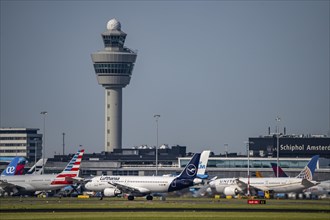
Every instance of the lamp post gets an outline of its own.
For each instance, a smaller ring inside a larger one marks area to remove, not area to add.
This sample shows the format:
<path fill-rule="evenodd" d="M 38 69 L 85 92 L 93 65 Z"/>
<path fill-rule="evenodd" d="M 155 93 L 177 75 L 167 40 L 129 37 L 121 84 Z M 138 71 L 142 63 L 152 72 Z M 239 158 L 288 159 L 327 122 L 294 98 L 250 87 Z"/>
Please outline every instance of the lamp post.
<path fill-rule="evenodd" d="M 156 148 L 156 177 L 158 174 L 158 120 L 160 117 L 160 115 L 154 115 L 154 117 L 156 120 L 156 136 L 157 142 L 155 150 Z"/>
<path fill-rule="evenodd" d="M 253 142 L 246 141 L 248 142 L 244 142 L 246 143 L 247 153 L 248 160 L 247 175 L 248 179 L 247 192 L 247 196 L 250 196 L 250 149 L 249 145 L 253 143 Z"/>
<path fill-rule="evenodd" d="M 65 133 L 64 132 L 62 133 L 63 137 L 63 156 L 65 153 Z"/>
<path fill-rule="evenodd" d="M 277 179 L 279 176 L 279 125 L 278 125 L 281 119 L 278 115 L 275 119 L 277 123 L 276 128 L 277 145 L 277 172 L 276 170 L 277 174 Z"/>
<path fill-rule="evenodd" d="M 43 151 L 43 164 L 42 162 L 43 167 L 42 170 L 43 168 L 42 174 L 44 174 L 44 167 L 45 163 L 44 165 L 46 150 L 46 132 L 45 127 L 46 119 L 46 115 L 49 113 L 46 111 L 41 111 L 43 112 L 39 113 L 43 115 L 43 149 L 42 147 Z"/>
<path fill-rule="evenodd" d="M 37 162 L 37 140 L 39 139 L 35 138 L 34 137 L 35 145 L 35 164 L 34 162 L 35 166 Z M 35 171 L 34 174 L 36 173 Z"/>

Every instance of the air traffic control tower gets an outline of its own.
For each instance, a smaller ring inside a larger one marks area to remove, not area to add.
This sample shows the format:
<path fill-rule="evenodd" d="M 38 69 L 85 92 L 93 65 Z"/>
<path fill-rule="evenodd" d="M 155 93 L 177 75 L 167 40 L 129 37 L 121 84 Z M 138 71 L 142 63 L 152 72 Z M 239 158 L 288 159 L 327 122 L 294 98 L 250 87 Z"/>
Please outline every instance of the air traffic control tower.
<path fill-rule="evenodd" d="M 135 61 L 136 61 L 137 53 L 129 48 L 124 47 L 126 35 L 121 29 L 121 23 L 115 19 L 111 19 L 107 24 L 107 30 L 101 35 L 105 46 L 104 50 L 93 53 L 91 55 L 94 67 L 98 82 L 101 85 L 105 88 L 105 151 L 110 152 L 117 148 L 122 148 L 122 88 L 129 84 Z"/>

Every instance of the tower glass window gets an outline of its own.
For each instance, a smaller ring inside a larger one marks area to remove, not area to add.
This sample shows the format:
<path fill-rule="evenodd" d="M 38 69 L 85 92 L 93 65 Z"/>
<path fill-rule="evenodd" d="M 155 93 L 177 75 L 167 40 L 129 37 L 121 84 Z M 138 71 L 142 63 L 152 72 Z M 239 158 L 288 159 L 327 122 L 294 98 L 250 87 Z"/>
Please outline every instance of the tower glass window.
<path fill-rule="evenodd" d="M 108 73 L 125 74 L 131 74 L 133 69 L 134 65 L 133 63 L 95 63 L 94 66 L 95 72 L 98 73 Z"/>
<path fill-rule="evenodd" d="M 120 47 L 122 48 L 124 44 L 125 40 L 125 36 L 108 35 L 102 35 L 105 47 Z"/>

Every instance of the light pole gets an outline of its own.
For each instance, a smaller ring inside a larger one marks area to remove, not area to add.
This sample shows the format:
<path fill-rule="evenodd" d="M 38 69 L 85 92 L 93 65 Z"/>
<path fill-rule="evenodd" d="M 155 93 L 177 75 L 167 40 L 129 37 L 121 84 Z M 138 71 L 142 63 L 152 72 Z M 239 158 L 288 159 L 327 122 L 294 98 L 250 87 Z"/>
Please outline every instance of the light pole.
<path fill-rule="evenodd" d="M 156 177 L 158 174 L 158 120 L 160 117 L 160 115 L 154 115 L 154 117 L 156 120 L 156 137 L 157 141 L 156 148 Z"/>
<path fill-rule="evenodd" d="M 277 179 L 279 176 L 279 125 L 278 125 L 281 119 L 278 115 L 275 119 L 277 123 L 276 128 L 277 145 L 277 172 L 276 170 L 277 174 Z"/>
<path fill-rule="evenodd" d="M 247 153 L 248 160 L 247 175 L 248 179 L 247 192 L 247 196 L 250 196 L 250 146 L 249 148 L 250 143 L 254 143 L 252 142 L 246 141 L 248 142 L 244 142 L 246 143 Z"/>
<path fill-rule="evenodd" d="M 45 127 L 46 119 L 46 115 L 49 113 L 46 111 L 41 111 L 43 112 L 39 113 L 43 115 L 43 149 L 42 147 L 43 151 L 43 167 L 42 174 L 44 174 L 44 167 L 45 163 L 44 165 L 46 150 L 46 132 Z"/>
<path fill-rule="evenodd" d="M 34 162 L 35 166 L 37 162 L 37 138 L 34 138 L 35 144 L 35 164 Z M 34 174 L 36 173 L 35 171 Z"/>
<path fill-rule="evenodd" d="M 63 137 L 63 156 L 65 153 L 65 133 L 64 132 L 62 133 Z"/>
<path fill-rule="evenodd" d="M 226 143 L 224 144 L 225 150 L 225 155 L 227 159 L 228 156 L 228 144 Z"/>

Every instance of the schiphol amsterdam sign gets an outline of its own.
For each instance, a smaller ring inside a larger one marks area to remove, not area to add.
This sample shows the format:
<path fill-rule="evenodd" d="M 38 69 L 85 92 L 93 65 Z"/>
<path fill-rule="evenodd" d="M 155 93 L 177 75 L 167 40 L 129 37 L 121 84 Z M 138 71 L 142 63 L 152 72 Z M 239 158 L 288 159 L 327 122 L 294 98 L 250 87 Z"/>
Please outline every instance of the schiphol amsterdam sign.
<path fill-rule="evenodd" d="M 296 145 L 287 144 L 285 145 L 280 145 L 280 150 L 283 151 L 319 151 L 323 152 L 326 151 L 330 151 L 330 145 L 303 145 L 305 144 L 300 145 L 294 144 Z"/>

